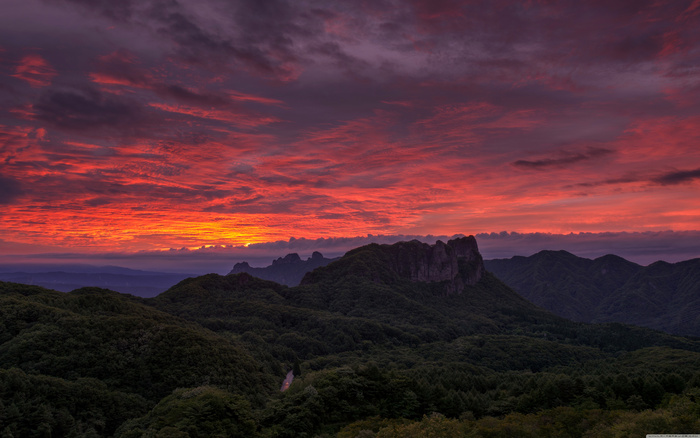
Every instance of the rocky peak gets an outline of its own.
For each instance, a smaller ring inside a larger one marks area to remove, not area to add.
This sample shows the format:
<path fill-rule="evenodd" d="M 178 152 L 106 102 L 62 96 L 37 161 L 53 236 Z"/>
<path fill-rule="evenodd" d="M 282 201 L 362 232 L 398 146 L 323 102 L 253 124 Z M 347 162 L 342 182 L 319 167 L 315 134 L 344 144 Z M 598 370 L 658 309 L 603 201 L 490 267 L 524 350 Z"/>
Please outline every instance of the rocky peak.
<path fill-rule="evenodd" d="M 472 236 L 450 240 L 447 244 L 439 240 L 433 246 L 416 240 L 409 242 L 400 242 L 391 246 L 392 269 L 400 275 L 413 281 L 428 282 L 448 282 L 447 293 L 461 292 L 466 285 L 474 285 L 480 280 L 484 272 L 483 260 L 478 250 L 476 239 Z"/>
<path fill-rule="evenodd" d="M 289 253 L 291 254 L 287 254 L 284 258 L 279 258 L 275 260 L 272 261 L 272 265 L 291 264 L 298 263 L 302 261 L 300 257 L 297 253 Z"/>
<path fill-rule="evenodd" d="M 230 272 L 229 274 L 236 274 L 246 272 L 250 269 L 250 265 L 247 262 L 243 261 L 245 262 L 236 263 L 233 268 Z"/>
<path fill-rule="evenodd" d="M 326 281 L 333 281 L 346 275 L 360 276 L 379 283 L 392 283 L 401 278 L 416 282 L 433 283 L 440 283 L 445 294 L 460 293 L 468 286 L 474 285 L 480 281 L 485 272 L 483 260 L 474 237 L 470 236 L 451 240 L 446 243 L 439 241 L 432 245 L 415 240 L 400 242 L 390 245 L 373 243 L 350 251 L 333 264 L 307 273 L 301 281 L 302 285 Z"/>
<path fill-rule="evenodd" d="M 477 243 L 475 237 L 470 235 L 465 237 L 455 239 L 448 241 L 447 245 L 453 249 L 457 258 L 462 258 L 469 262 L 474 261 L 481 260 L 481 256 L 479 252 Z"/>
<path fill-rule="evenodd" d="M 437 282 L 451 280 L 457 275 L 458 269 L 458 263 L 453 251 L 442 241 L 438 241 L 435 245 L 431 245 L 414 240 L 409 242 L 399 242 L 391 247 L 392 259 L 392 269 L 401 276 L 409 279 L 413 281 L 432 282 Z"/>

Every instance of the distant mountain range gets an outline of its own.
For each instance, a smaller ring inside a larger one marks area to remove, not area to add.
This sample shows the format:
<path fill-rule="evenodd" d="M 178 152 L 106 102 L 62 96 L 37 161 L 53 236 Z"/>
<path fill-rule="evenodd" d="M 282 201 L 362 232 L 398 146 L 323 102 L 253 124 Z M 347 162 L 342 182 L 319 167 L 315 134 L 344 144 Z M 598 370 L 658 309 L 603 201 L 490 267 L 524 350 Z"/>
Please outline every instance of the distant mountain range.
<path fill-rule="evenodd" d="M 579 322 L 620 322 L 647 327 L 675 334 L 700 336 L 700 258 L 672 264 L 660 261 L 645 267 L 613 255 L 607 255 L 593 260 L 580 257 L 565 251 L 542 251 L 529 257 L 516 256 L 509 259 L 485 260 L 485 268 L 529 301 L 559 316 Z M 194 275 L 133 270 L 119 267 L 67 266 L 36 267 L 0 266 L 0 280 L 40 286 L 64 292 L 84 287 L 99 287 L 146 298 L 156 296 L 181 281 Z M 328 265 L 340 258 L 327 258 L 317 251 L 304 261 L 296 252 L 274 260 L 271 265 L 264 267 L 252 267 L 246 262 L 236 263 L 229 274 L 247 273 L 255 277 L 293 287 L 299 285 L 308 273 Z"/>
<path fill-rule="evenodd" d="M 575 321 L 590 322 L 620 322 L 652 328 L 675 334 L 700 336 L 700 258 L 672 264 L 660 261 L 647 266 L 641 266 L 614 255 L 607 255 L 593 260 L 579 257 L 565 251 L 542 251 L 529 257 L 516 256 L 509 259 L 489 260 L 485 262 L 486 269 L 491 272 L 521 295 L 533 303 L 558 315 Z"/>
<path fill-rule="evenodd" d="M 255 277 L 275 282 L 289 286 L 295 286 L 299 284 L 306 273 L 311 271 L 317 268 L 325 266 L 340 258 L 326 258 L 319 252 L 315 251 L 309 259 L 303 261 L 297 253 L 292 253 L 274 260 L 271 265 L 262 268 L 252 267 L 246 262 L 236 263 L 229 274 L 247 273 Z"/>
<path fill-rule="evenodd" d="M 592 260 L 576 256 L 566 251 L 542 251 L 530 257 L 515 256 L 509 259 L 485 260 L 485 268 L 529 301 L 559 316 L 579 322 L 620 322 L 652 328 L 675 334 L 700 336 L 700 258 L 672 264 L 660 261 L 646 267 L 634 263 L 614 255 L 608 255 Z M 292 286 L 297 286 L 307 272 L 336 260 L 323 258 L 319 252 L 303 262 L 297 254 L 289 254 L 283 258 L 279 258 L 266 268 L 252 268 L 245 262 L 235 264 L 232 274 L 245 272 L 256 277 Z"/>
<path fill-rule="evenodd" d="M 0 282 L 0 393 L 3 436 L 174 436 L 211 436 L 287 438 L 305 436 L 429 436 L 638 436 L 637 432 L 694 431 L 699 429 L 700 340 L 617 323 L 589 324 L 567 320 L 532 304 L 488 272 L 472 236 L 430 245 L 416 241 L 385 245 L 371 244 L 349 251 L 342 258 L 305 274 L 298 286 L 290 287 L 242 273 L 189 277 L 154 298 L 141 298 L 96 288 L 84 288 L 64 293 L 16 283 Z M 547 273 L 568 269 L 561 278 L 575 277 L 577 263 L 564 264 L 556 257 L 543 264 Z M 637 269 L 616 258 L 597 269 L 606 279 L 610 270 Z M 280 392 L 280 386 L 291 367 L 295 378 L 287 390 Z M 275 266 L 299 264 L 294 256 L 279 261 Z M 415 430 L 425 422 L 426 434 Z"/>
<path fill-rule="evenodd" d="M 64 265 L 47 264 L 43 265 L 16 265 L 0 265 L 0 281 L 11 282 L 38 286 L 63 292 L 67 292 L 84 287 L 97 287 L 147 298 L 156 296 L 183 280 L 197 275 L 185 273 L 174 273 L 137 270 L 114 266 Z M 290 286 L 298 285 L 306 273 L 320 267 L 324 266 L 339 258 L 325 258 L 320 252 L 314 252 L 310 258 L 302 260 L 296 252 L 274 260 L 271 265 L 266 267 L 252 267 L 246 262 L 236 263 L 230 273 L 232 274 L 245 272 L 259 278 Z"/>
<path fill-rule="evenodd" d="M 63 292 L 67 292 L 84 287 L 97 287 L 134 295 L 142 297 L 154 297 L 180 281 L 194 275 L 134 270 L 125 268 L 110 266 L 53 265 L 37 266 L 10 265 L 12 266 L 0 266 L 0 281 L 19 283 L 39 286 Z"/>

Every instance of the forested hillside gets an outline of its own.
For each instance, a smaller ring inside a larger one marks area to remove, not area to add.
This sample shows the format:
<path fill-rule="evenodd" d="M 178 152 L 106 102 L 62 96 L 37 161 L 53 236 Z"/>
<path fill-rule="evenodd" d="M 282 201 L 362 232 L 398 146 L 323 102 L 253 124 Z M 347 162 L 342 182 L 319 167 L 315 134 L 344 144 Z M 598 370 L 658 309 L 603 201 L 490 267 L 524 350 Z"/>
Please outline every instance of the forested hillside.
<path fill-rule="evenodd" d="M 619 322 L 647 327 L 675 334 L 700 336 L 700 258 L 672 264 L 660 261 L 644 267 L 612 255 L 607 255 L 594 260 L 578 257 L 565 251 L 542 251 L 529 257 L 518 257 L 485 261 L 486 268 L 524 297 L 535 304 L 558 315 L 572 320 L 586 322 Z"/>
<path fill-rule="evenodd" d="M 416 241 L 390 245 L 369 245 L 349 252 L 345 257 L 307 275 L 300 286 L 289 287 L 241 273 L 223 276 L 213 274 L 185 280 L 156 298 L 144 299 L 98 289 L 84 289 L 63 293 L 12 283 L 0 283 L 0 433 L 4 436 L 183 436 L 298 437 L 501 436 L 604 437 L 638 433 L 687 433 L 700 431 L 700 341 L 622 324 L 593 325 L 569 321 L 533 306 L 486 271 L 473 237 L 430 246 Z M 282 381 L 290 369 L 296 374 L 288 390 L 280 392 Z"/>

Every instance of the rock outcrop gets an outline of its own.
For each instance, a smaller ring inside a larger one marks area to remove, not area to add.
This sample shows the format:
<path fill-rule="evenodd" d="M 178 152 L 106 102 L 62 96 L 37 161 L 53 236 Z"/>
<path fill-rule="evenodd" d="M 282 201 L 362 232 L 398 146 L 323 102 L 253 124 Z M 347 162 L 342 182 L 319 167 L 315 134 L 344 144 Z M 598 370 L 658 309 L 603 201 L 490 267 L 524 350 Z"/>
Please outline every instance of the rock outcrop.
<path fill-rule="evenodd" d="M 231 274 L 246 273 L 252 268 L 250 267 L 249 263 L 244 261 L 245 262 L 240 262 L 235 264 L 233 268 L 229 273 L 229 275 Z"/>
<path fill-rule="evenodd" d="M 303 261 L 297 253 L 290 253 L 285 256 L 272 261 L 272 266 L 280 265 L 291 264 L 301 263 Z"/>
<path fill-rule="evenodd" d="M 320 267 L 324 266 L 337 259 L 325 258 L 320 252 L 315 251 L 309 259 L 303 261 L 297 253 L 291 253 L 272 261 L 272 264 L 266 267 L 252 267 L 246 262 L 236 263 L 233 268 L 228 275 L 246 273 L 259 278 L 272 281 L 289 286 L 297 286 L 306 273 Z"/>
<path fill-rule="evenodd" d="M 378 283 L 391 284 L 403 280 L 426 283 L 440 283 L 439 289 L 446 295 L 463 292 L 465 287 L 476 285 L 481 279 L 485 272 L 483 260 L 474 237 L 470 236 L 451 240 L 446 243 L 439 241 L 432 245 L 415 240 L 400 242 L 390 245 L 371 244 L 349 251 L 338 261 L 324 268 L 308 273 L 301 281 L 302 285 L 320 282 L 327 278 L 342 277 L 349 274 Z"/>
<path fill-rule="evenodd" d="M 433 246 L 416 240 L 408 242 L 401 242 L 384 248 L 389 252 L 392 265 L 391 268 L 402 277 L 415 281 L 432 283 L 437 282 L 447 282 L 447 293 L 460 293 L 466 285 L 475 285 L 482 277 L 484 270 L 483 260 L 478 250 L 478 246 L 473 236 L 469 236 L 451 240 L 446 243 L 438 240 Z"/>

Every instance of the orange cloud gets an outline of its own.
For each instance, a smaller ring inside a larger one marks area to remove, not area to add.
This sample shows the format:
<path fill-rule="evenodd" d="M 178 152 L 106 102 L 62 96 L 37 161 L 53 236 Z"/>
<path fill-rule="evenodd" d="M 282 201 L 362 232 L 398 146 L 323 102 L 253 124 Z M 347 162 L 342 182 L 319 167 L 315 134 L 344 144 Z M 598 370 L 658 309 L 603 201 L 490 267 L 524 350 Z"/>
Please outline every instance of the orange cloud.
<path fill-rule="evenodd" d="M 251 114 L 239 113 L 228 110 L 208 109 L 185 105 L 177 105 L 158 103 L 151 103 L 148 105 L 163 111 L 191 116 L 203 119 L 221 121 L 244 127 L 255 127 L 280 121 L 276 118 L 271 116 L 261 116 L 257 117 Z"/>
<path fill-rule="evenodd" d="M 236 91 L 230 90 L 228 93 L 231 98 L 236 101 L 253 102 L 271 105 L 283 105 L 284 103 L 283 101 L 276 99 L 269 98 L 243 93 Z"/>
<path fill-rule="evenodd" d="M 103 85 L 119 85 L 132 87 L 139 88 L 147 88 L 144 83 L 137 82 L 129 78 L 117 76 L 109 73 L 94 72 L 89 74 L 90 79 L 94 82 Z"/>
<path fill-rule="evenodd" d="M 26 82 L 31 86 L 35 88 L 45 87 L 51 84 L 53 77 L 57 75 L 55 69 L 43 58 L 37 54 L 30 54 L 23 57 L 16 68 L 13 77 L 20 79 Z"/>

